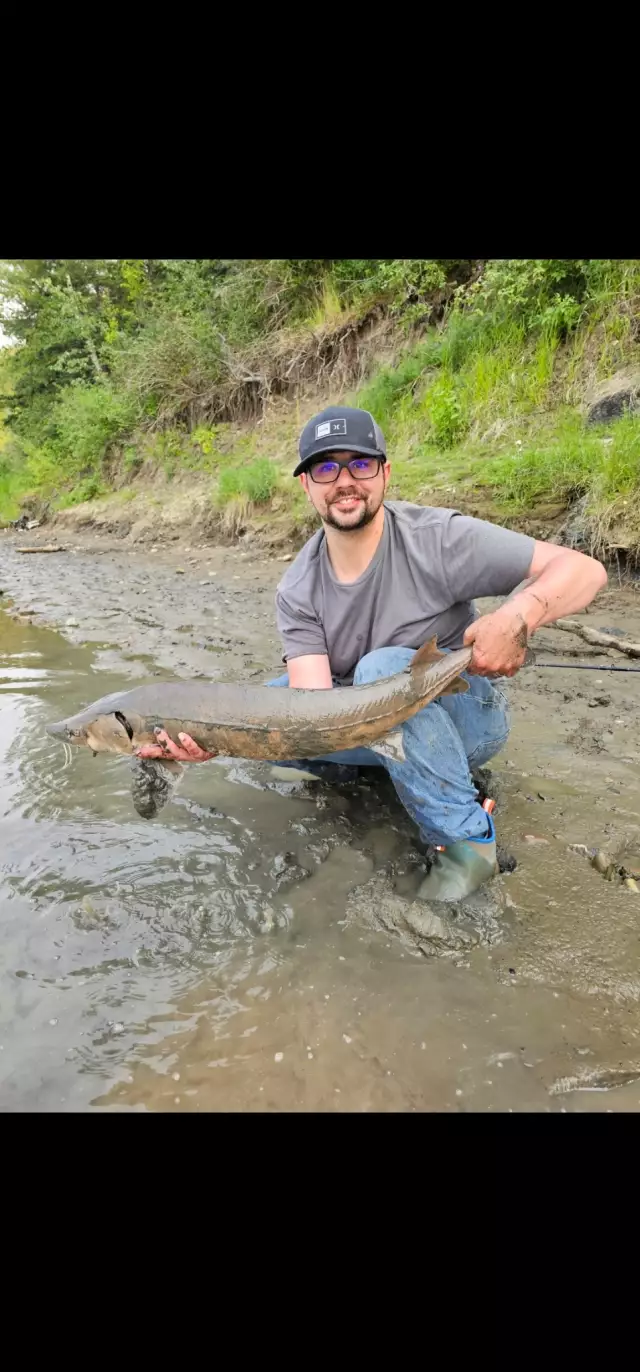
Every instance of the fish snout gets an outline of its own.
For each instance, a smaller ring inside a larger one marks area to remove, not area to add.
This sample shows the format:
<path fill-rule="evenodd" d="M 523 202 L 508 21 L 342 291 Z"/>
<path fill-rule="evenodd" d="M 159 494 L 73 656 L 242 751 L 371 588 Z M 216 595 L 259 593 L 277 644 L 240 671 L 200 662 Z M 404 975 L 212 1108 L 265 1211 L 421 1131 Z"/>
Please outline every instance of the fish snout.
<path fill-rule="evenodd" d="M 64 720 L 59 722 L 46 725 L 47 733 L 51 736 L 70 742 L 81 744 L 86 742 L 86 731 L 81 728 L 74 728 L 68 721 Z"/>
<path fill-rule="evenodd" d="M 68 737 L 68 730 L 66 721 L 59 721 L 61 722 L 47 724 L 46 729 L 47 733 L 52 736 L 66 738 Z"/>

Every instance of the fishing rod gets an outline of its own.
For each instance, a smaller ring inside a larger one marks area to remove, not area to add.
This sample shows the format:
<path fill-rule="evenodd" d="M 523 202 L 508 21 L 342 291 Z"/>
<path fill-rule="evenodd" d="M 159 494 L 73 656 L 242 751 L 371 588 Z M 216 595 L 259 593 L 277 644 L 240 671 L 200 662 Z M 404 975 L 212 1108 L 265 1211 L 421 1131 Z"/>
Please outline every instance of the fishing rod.
<path fill-rule="evenodd" d="M 623 672 L 640 673 L 640 667 L 631 667 L 610 665 L 604 666 L 599 666 L 591 664 L 543 663 L 545 662 L 530 661 L 527 665 L 542 668 L 553 668 L 565 670 L 589 670 L 601 672 Z"/>

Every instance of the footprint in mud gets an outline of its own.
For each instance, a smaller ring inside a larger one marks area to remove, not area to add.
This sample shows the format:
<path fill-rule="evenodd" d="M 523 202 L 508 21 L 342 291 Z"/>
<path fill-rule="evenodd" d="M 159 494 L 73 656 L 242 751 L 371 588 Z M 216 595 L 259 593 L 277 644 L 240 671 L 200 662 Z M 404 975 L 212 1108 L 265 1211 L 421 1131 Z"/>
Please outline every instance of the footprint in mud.
<path fill-rule="evenodd" d="M 344 918 L 346 901 L 353 888 L 367 882 L 373 868 L 373 861 L 369 856 L 351 847 L 340 846 L 333 849 L 322 864 L 304 881 L 286 892 L 286 911 L 294 927 L 294 933 L 300 930 L 300 921 L 310 917 L 315 921 L 320 915 L 324 924 Z"/>
<path fill-rule="evenodd" d="M 377 932 L 392 934 L 414 953 L 425 956 L 449 956 L 469 950 L 475 946 L 488 946 L 498 941 L 502 932 L 500 917 L 506 904 L 499 878 L 461 903 L 438 902 L 431 905 L 399 894 L 388 875 L 376 874 L 371 880 L 350 895 L 347 904 L 347 924 L 370 928 Z"/>

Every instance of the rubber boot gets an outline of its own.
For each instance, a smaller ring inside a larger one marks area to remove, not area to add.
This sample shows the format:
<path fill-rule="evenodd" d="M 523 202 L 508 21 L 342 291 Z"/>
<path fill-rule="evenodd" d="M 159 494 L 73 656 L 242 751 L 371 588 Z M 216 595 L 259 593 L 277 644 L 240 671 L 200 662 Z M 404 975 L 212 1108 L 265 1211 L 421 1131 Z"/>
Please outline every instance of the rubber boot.
<path fill-rule="evenodd" d="M 417 894 L 418 898 L 425 901 L 459 901 L 467 897 L 497 873 L 496 843 L 494 823 L 489 812 L 487 818 L 490 831 L 486 838 L 475 840 L 461 840 L 437 852 L 430 871 L 422 883 Z"/>

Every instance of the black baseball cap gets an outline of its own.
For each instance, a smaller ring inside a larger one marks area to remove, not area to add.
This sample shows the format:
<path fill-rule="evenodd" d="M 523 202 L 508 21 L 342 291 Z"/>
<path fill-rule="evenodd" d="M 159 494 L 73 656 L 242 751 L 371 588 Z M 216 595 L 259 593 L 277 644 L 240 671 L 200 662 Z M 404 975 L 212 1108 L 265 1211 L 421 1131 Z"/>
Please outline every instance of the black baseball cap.
<path fill-rule="evenodd" d="M 350 407 L 331 406 L 316 415 L 305 425 L 299 440 L 299 461 L 293 473 L 294 477 L 299 475 L 318 457 L 325 453 L 333 451 L 349 451 L 381 458 L 386 461 L 386 443 L 381 430 L 371 414 L 367 411 Z"/>

